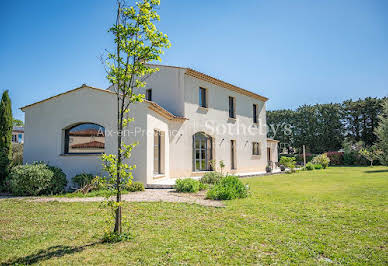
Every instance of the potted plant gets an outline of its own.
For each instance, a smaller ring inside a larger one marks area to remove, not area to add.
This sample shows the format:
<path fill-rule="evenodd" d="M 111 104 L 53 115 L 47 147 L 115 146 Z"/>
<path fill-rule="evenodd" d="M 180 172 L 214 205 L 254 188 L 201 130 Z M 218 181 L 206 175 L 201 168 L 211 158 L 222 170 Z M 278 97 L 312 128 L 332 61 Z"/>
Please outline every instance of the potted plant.
<path fill-rule="evenodd" d="M 280 169 L 281 171 L 285 171 L 285 166 L 284 165 L 280 165 Z"/>

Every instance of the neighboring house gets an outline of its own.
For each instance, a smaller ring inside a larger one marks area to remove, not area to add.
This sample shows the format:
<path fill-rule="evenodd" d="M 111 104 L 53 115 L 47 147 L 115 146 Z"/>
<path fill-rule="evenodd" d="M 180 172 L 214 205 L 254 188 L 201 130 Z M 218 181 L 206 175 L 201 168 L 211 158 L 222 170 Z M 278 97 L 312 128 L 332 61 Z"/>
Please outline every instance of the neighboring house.
<path fill-rule="evenodd" d="M 14 126 L 12 132 L 12 143 L 17 143 L 21 144 L 24 143 L 24 127 Z"/>
<path fill-rule="evenodd" d="M 147 87 L 143 92 L 148 100 L 131 106 L 130 115 L 135 119 L 123 134 L 125 143 L 140 142 L 133 150 L 129 164 L 135 164 L 134 179 L 149 185 L 163 178 L 173 178 L 199 176 L 212 169 L 212 160 L 223 160 L 226 166 L 224 171 L 236 174 L 242 174 L 264 172 L 269 161 L 277 162 L 277 141 L 266 139 L 266 111 L 265 104 L 267 98 L 188 68 L 184 68 L 158 65 L 159 71 L 151 75 L 147 82 Z M 62 168 L 70 180 L 75 175 L 83 172 L 102 174 L 100 157 L 101 153 L 115 153 L 117 146 L 116 122 L 117 114 L 116 96 L 110 89 L 104 90 L 84 85 L 78 88 L 21 108 L 25 113 L 25 129 L 24 162 L 43 161 Z"/>

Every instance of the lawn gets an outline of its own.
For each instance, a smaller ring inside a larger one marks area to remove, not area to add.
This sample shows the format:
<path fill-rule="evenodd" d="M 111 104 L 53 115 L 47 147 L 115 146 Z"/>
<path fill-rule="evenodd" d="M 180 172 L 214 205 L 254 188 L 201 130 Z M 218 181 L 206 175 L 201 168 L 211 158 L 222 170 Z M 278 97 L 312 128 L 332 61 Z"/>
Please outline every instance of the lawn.
<path fill-rule="evenodd" d="M 272 263 L 289 264 L 326 264 L 332 262 L 336 263 L 367 264 L 388 264 L 388 258 L 388 167 L 334 167 L 326 170 L 318 170 L 286 175 L 279 175 L 242 179 L 251 186 L 251 194 L 248 198 L 226 202 L 226 208 L 217 208 L 179 203 L 125 203 L 123 213 L 128 217 L 134 236 L 132 240 L 114 244 L 100 244 L 104 219 L 98 203 L 88 203 L 28 202 L 24 200 L 0 200 L 0 263 L 83 264 L 126 264 L 130 263 L 149 264 L 264 264 Z"/>

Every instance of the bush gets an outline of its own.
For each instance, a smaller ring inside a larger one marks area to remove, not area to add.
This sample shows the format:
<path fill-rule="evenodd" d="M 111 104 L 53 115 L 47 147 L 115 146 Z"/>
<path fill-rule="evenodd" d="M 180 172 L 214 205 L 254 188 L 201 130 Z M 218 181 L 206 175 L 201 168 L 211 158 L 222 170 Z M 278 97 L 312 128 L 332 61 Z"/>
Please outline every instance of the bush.
<path fill-rule="evenodd" d="M 319 170 L 323 168 L 325 168 L 320 164 L 314 164 L 314 169 Z"/>
<path fill-rule="evenodd" d="M 198 192 L 200 189 L 200 185 L 201 183 L 197 180 L 195 180 L 191 178 L 187 178 L 183 179 L 180 179 L 176 180 L 176 185 L 175 187 L 178 192 L 189 192 L 193 193 L 194 192 Z M 203 186 L 202 187 L 203 189 Z"/>
<path fill-rule="evenodd" d="M 78 186 L 80 188 L 85 187 L 83 186 L 87 185 L 91 184 L 93 179 L 94 179 L 95 175 L 87 173 L 82 173 L 77 175 L 72 178 L 72 182 Z"/>
<path fill-rule="evenodd" d="M 307 169 L 305 170 L 314 170 L 314 165 L 310 162 L 308 163 L 307 163 L 305 168 Z"/>
<path fill-rule="evenodd" d="M 304 161 L 303 154 L 296 154 L 295 156 L 297 164 L 302 165 L 304 164 Z M 313 154 L 306 152 L 306 163 L 311 161 L 313 159 L 314 155 L 315 154 Z"/>
<path fill-rule="evenodd" d="M 66 176 L 62 170 L 62 169 L 59 168 L 54 166 L 48 166 L 46 165 L 53 174 L 53 176 L 50 183 L 50 187 L 48 189 L 44 194 L 56 194 L 63 193 L 67 184 L 67 180 Z"/>
<path fill-rule="evenodd" d="M 288 157 L 282 156 L 280 159 L 280 164 L 285 166 L 286 168 L 290 168 L 291 170 L 295 168 L 295 162 L 296 164 L 295 159 L 296 161 L 295 157 Z"/>
<path fill-rule="evenodd" d="M 30 165 L 22 165 L 14 167 L 12 170 L 8 181 L 11 192 L 15 195 L 34 196 L 46 194 L 54 194 L 59 193 L 63 191 L 67 183 L 65 174 L 59 168 L 47 166 L 46 164 L 32 164 Z"/>
<path fill-rule="evenodd" d="M 12 165 L 13 167 L 18 165 L 22 165 L 23 163 L 23 144 L 20 144 L 12 143 Z"/>
<path fill-rule="evenodd" d="M 125 189 L 130 192 L 143 191 L 145 190 L 144 187 L 143 183 L 139 182 L 131 182 L 131 184 L 127 186 L 126 187 Z"/>
<path fill-rule="evenodd" d="M 313 158 L 311 162 L 314 164 L 318 164 L 322 166 L 325 170 L 327 168 L 330 162 L 330 160 L 326 154 L 320 154 L 322 155 L 318 155 Z"/>
<path fill-rule="evenodd" d="M 239 198 L 244 198 L 248 196 L 248 187 L 246 187 L 238 177 L 234 176 L 227 176 L 223 178 L 218 183 L 207 192 L 207 198 L 215 200 L 229 200 Z"/>
<path fill-rule="evenodd" d="M 347 165 L 354 165 L 356 162 L 357 158 L 357 154 L 355 152 L 351 151 L 352 152 L 344 152 L 343 161 L 344 159 L 344 164 Z"/>
<path fill-rule="evenodd" d="M 338 152 L 335 151 L 331 152 L 327 152 L 326 154 L 327 156 L 330 160 L 330 165 L 344 165 L 344 153 L 342 152 Z"/>
<path fill-rule="evenodd" d="M 221 173 L 215 172 L 207 172 L 200 180 L 200 182 L 203 184 L 214 184 L 218 183 L 221 178 L 223 178 L 223 175 Z"/>

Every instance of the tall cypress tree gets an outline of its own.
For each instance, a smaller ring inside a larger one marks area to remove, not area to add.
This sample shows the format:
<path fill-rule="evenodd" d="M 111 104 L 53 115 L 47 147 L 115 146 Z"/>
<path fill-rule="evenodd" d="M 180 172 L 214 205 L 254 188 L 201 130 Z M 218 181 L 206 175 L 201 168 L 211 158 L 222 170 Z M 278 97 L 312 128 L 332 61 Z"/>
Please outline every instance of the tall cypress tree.
<path fill-rule="evenodd" d="M 380 156 L 380 160 L 382 164 L 387 165 L 388 165 L 388 98 L 384 98 L 383 109 L 383 113 L 379 116 L 380 122 L 378 126 L 375 131 L 376 136 L 377 134 L 378 141 L 376 145 L 378 149 L 379 149 L 383 152 Z"/>
<path fill-rule="evenodd" d="M 7 89 L 2 95 L 0 106 L 0 185 L 4 184 L 5 178 L 8 176 L 12 160 L 12 132 L 13 122 L 11 102 L 8 93 Z"/>

